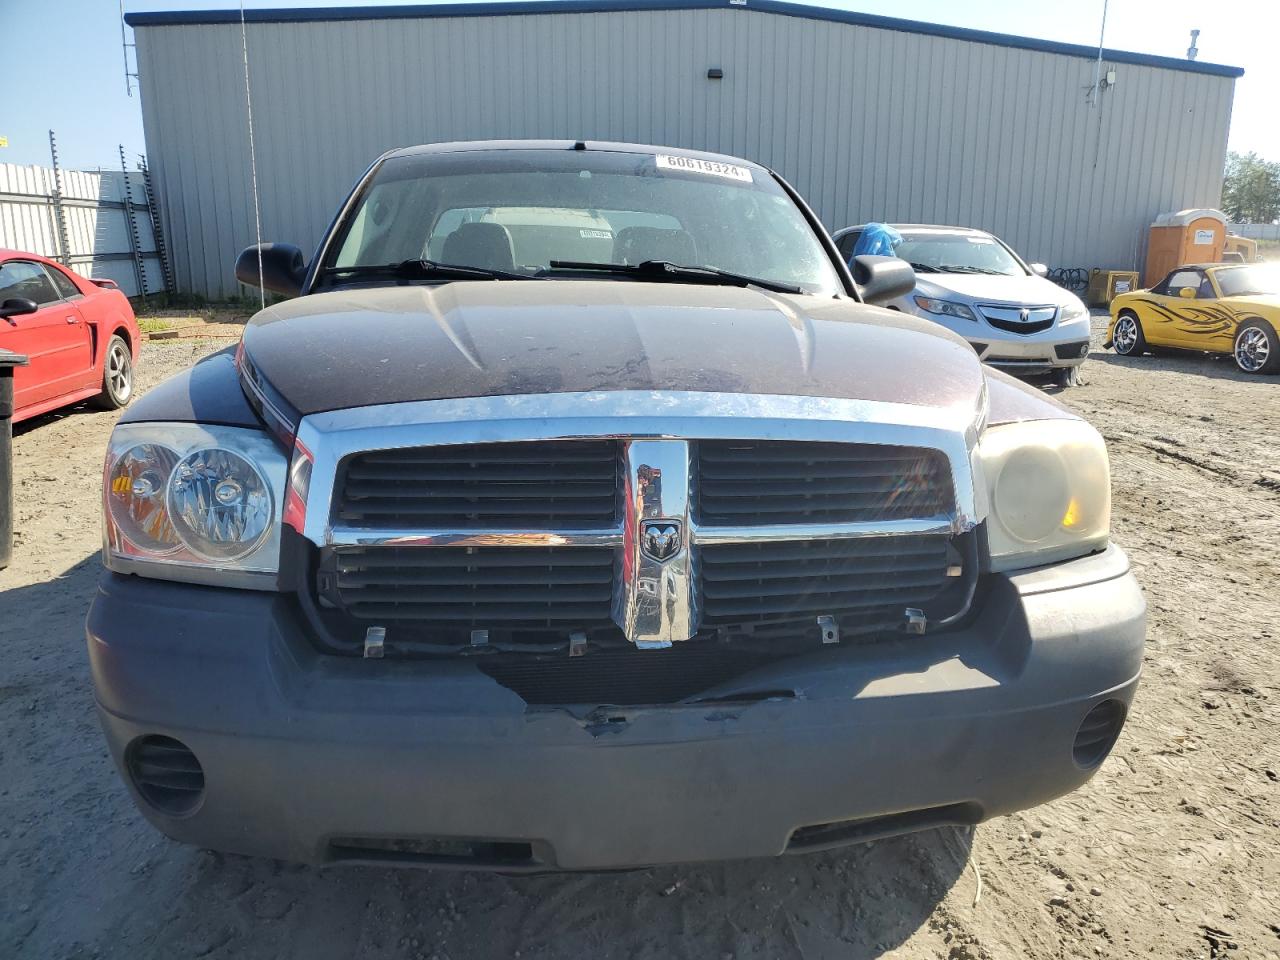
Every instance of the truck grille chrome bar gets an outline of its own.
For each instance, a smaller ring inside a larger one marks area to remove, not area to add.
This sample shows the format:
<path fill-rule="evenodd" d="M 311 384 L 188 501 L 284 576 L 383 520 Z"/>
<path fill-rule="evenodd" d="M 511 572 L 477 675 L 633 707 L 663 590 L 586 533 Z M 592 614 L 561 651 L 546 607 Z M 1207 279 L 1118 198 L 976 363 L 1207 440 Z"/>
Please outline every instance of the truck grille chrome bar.
<path fill-rule="evenodd" d="M 473 530 L 391 529 L 348 527 L 332 527 L 325 541 L 330 546 L 481 547 L 621 546 L 623 542 L 623 531 L 620 524 L 608 529 L 561 531 L 537 531 L 505 529 L 477 531 Z"/>
<path fill-rule="evenodd" d="M 328 546 L 514 547 L 587 546 L 622 546 L 627 538 L 622 524 L 610 529 L 563 531 L 526 531 L 392 530 L 333 527 L 327 539 Z M 953 519 L 947 514 L 916 519 L 818 524 L 779 524 L 752 526 L 705 526 L 690 524 L 691 538 L 701 545 L 742 542 L 782 542 L 815 539 L 860 539 L 909 535 L 934 535 L 955 533 Z"/>

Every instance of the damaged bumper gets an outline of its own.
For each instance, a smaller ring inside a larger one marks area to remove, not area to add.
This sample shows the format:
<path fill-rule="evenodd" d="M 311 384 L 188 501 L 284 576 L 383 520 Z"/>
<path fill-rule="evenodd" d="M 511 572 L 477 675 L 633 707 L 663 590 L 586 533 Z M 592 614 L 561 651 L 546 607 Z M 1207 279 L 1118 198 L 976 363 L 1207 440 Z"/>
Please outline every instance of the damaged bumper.
<path fill-rule="evenodd" d="M 139 807 L 152 823 L 174 839 L 217 849 L 308 862 L 421 863 L 516 870 L 597 869 L 802 852 L 947 823 L 970 823 L 1049 800 L 1086 782 L 1114 740 L 1138 682 L 1145 629 L 1145 604 L 1123 553 L 1114 547 L 1094 557 L 988 581 L 977 618 L 962 630 L 866 646 L 848 644 L 773 663 L 714 690 L 717 702 L 583 712 L 531 706 L 466 661 L 362 660 L 320 655 L 307 638 L 290 598 L 105 575 L 88 620 L 88 643 L 101 718 L 114 756 Z M 168 758 L 174 742 L 189 749 L 198 766 L 148 767 L 148 743 Z M 153 786 L 168 776 L 187 800 L 175 807 Z"/>
<path fill-rule="evenodd" d="M 1087 358 L 1091 346 L 1087 329 L 1071 339 L 1038 339 L 1034 337 L 1011 339 L 993 339 L 988 337 L 970 341 L 983 361 L 1008 372 L 1033 372 L 1082 365 Z"/>

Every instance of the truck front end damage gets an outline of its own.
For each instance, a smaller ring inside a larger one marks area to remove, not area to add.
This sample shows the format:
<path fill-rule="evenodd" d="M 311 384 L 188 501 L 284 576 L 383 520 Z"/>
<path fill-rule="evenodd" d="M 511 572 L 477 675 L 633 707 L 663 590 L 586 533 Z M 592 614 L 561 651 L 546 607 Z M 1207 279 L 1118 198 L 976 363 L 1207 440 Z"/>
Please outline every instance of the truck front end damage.
<path fill-rule="evenodd" d="M 621 391 L 440 400 L 316 413 L 301 418 L 290 458 L 261 431 L 141 422 L 123 425 L 113 440 L 107 498 L 148 493 L 146 457 L 175 473 L 194 464 L 217 502 L 227 474 L 242 491 L 256 486 L 233 457 L 242 453 L 281 514 L 255 532 L 253 515 L 230 525 L 255 543 L 241 558 L 201 564 L 202 545 L 183 517 L 170 518 L 178 540 L 157 580 L 120 525 L 87 629 L 100 710 L 112 751 L 141 811 L 168 836 L 203 846 L 314 863 L 369 862 L 522 870 L 597 869 L 802 852 L 945 824 L 968 824 L 1045 801 L 1082 785 L 1106 756 L 1124 721 L 1140 672 L 1146 609 L 1122 551 L 1106 544 L 1105 456 L 1078 419 L 989 423 L 985 391 L 968 408 L 774 396 Z M 1034 467 L 1046 478 L 1027 497 L 1021 472 Z M 196 447 L 234 451 L 220 462 Z"/>

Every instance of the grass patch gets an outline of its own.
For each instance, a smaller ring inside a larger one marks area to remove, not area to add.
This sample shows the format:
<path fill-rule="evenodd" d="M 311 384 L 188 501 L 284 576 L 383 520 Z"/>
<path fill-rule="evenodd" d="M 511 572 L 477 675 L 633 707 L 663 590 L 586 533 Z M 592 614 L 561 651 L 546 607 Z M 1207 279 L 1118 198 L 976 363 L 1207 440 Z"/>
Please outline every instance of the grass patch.
<path fill-rule="evenodd" d="M 142 316 L 137 318 L 138 327 L 142 333 L 153 333 L 171 330 L 190 324 L 191 320 L 182 320 L 171 318 Z"/>

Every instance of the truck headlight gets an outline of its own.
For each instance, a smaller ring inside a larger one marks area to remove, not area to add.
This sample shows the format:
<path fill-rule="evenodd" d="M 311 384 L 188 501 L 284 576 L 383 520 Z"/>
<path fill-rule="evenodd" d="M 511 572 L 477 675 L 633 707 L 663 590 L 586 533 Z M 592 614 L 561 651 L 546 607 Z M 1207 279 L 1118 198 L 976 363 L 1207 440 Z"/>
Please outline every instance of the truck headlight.
<path fill-rule="evenodd" d="M 1105 547 L 1109 536 L 1110 504 L 1109 464 L 1103 439 L 1093 427 L 1081 420 L 1026 421 L 987 428 L 979 444 L 979 458 L 989 497 L 988 537 L 993 571 L 1019 569 L 1081 556 Z"/>
<path fill-rule="evenodd" d="M 964 304 L 956 302 L 920 296 L 915 296 L 914 301 L 917 306 L 927 312 L 938 315 L 949 316 L 976 322 L 977 318 L 970 308 Z"/>
<path fill-rule="evenodd" d="M 284 500 L 287 460 L 267 433 L 248 429 L 180 423 L 134 423 L 117 425 L 108 447 L 104 480 L 104 564 L 117 572 L 207 584 L 275 589 L 280 549 L 280 510 Z"/>

